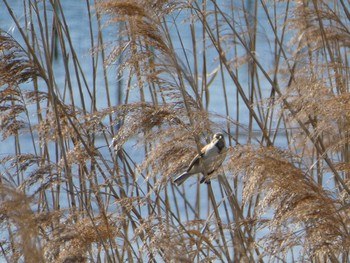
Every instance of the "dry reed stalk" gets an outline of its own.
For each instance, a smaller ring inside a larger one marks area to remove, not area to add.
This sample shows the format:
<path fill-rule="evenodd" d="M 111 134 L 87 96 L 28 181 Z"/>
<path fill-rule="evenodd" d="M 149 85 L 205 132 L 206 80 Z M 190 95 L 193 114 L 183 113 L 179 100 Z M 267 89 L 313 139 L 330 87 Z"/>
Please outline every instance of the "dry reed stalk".
<path fill-rule="evenodd" d="M 43 254 L 41 252 L 38 241 L 39 235 L 39 229 L 36 220 L 36 214 L 34 214 L 30 207 L 31 200 L 22 193 L 10 187 L 7 187 L 3 184 L 0 189 L 0 194 L 1 198 L 0 203 L 1 218 L 2 224 L 7 225 L 8 235 L 10 239 L 1 246 L 7 255 L 11 250 L 11 261 L 14 262 L 18 261 L 22 258 L 27 262 L 44 262 Z"/>
<path fill-rule="evenodd" d="M 25 23 L 16 17 L 8 0 L 2 0 L 19 33 L 20 41 L 0 31 L 0 101 L 1 135 L 4 140 L 14 139 L 14 153 L 1 157 L 2 208 L 6 217 L 0 224 L 9 233 L 7 246 L 0 244 L 5 260 L 35 257 L 48 262 L 86 261 L 90 258 L 95 261 L 122 262 L 127 260 L 141 262 L 238 262 L 306 260 L 315 262 L 332 261 L 347 261 L 349 240 L 348 231 L 349 161 L 348 118 L 349 98 L 347 85 L 349 78 L 347 51 L 349 45 L 347 24 L 349 19 L 348 7 L 344 2 L 306 1 L 243 1 L 240 6 L 236 2 L 202 1 L 94 1 L 94 8 L 86 1 L 88 20 L 86 37 L 93 52 L 88 55 L 92 74 L 86 74 L 77 50 L 63 3 L 56 1 L 23 1 Z M 214 132 L 225 130 L 227 145 L 244 144 L 244 146 L 230 147 L 226 164 L 215 174 L 220 178 L 209 187 L 190 184 L 179 188 L 171 184 L 172 177 L 181 172 Z M 123 80 L 125 92 L 122 105 L 113 106 L 112 99 L 114 95 L 107 66 L 117 61 L 118 78 Z M 104 15 L 109 17 L 108 26 L 116 26 L 120 35 L 112 48 L 106 44 L 103 23 Z M 56 51 L 62 55 L 65 82 L 64 87 L 58 86 L 54 60 Z M 260 44 L 265 31 L 271 32 L 271 61 L 266 61 L 265 51 Z M 24 152 L 27 134 L 29 134 L 32 152 Z M 215 99 L 223 116 L 212 111 Z M 135 142 L 142 150 L 132 151 L 128 145 Z M 104 87 L 99 86 L 99 72 L 103 72 Z M 117 153 L 108 147 L 111 136 Z M 25 240 L 30 240 L 27 245 L 19 248 Z M 106 97 L 107 106 L 99 103 Z M 285 150 L 276 149 L 280 143 Z"/>
<path fill-rule="evenodd" d="M 349 238 L 347 227 L 347 211 L 339 212 L 341 201 L 333 198 L 330 192 L 326 191 L 312 179 L 309 175 L 293 165 L 290 161 L 291 155 L 278 149 L 270 148 L 262 148 L 256 149 L 249 147 L 242 147 L 235 152 L 236 159 L 227 165 L 238 175 L 244 175 L 244 182 L 243 201 L 248 202 L 257 192 L 262 194 L 256 208 L 258 212 L 255 219 L 259 229 L 269 228 L 269 233 L 260 238 L 267 255 L 278 255 L 284 257 L 291 247 L 302 246 L 308 258 L 323 258 L 324 256 L 341 255 L 348 244 Z M 260 222 L 260 218 L 269 218 L 270 213 L 274 214 L 270 220 L 264 220 Z"/>

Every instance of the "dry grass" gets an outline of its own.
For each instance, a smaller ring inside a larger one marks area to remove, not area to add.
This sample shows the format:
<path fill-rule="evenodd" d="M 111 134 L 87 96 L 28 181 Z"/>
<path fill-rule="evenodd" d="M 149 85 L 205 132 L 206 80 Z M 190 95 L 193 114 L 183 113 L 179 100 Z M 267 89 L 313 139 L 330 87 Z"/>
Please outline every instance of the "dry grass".
<path fill-rule="evenodd" d="M 0 172 L 1 256 L 7 262 L 349 262 L 349 196 L 350 192 L 349 115 L 350 104 L 348 59 L 350 7 L 343 1 L 243 1 L 241 5 L 233 1 L 129 1 L 121 0 L 87 1 L 81 10 L 87 14 L 85 40 L 91 47 L 80 57 L 66 11 L 59 1 L 23 1 L 24 18 L 16 18 L 11 1 L 2 0 L 1 5 L 14 24 L 16 35 L 0 31 L 0 116 L 1 138 L 7 146 L 13 143 L 13 149 L 0 157 Z M 172 184 L 173 178 L 185 169 L 192 158 L 215 132 L 224 132 L 229 149 L 226 160 L 210 185 L 199 185 L 195 176 L 179 188 Z M 119 36 L 110 38 L 109 29 L 117 30 Z M 64 73 L 60 77 L 56 68 L 57 60 Z M 118 102 L 114 98 L 116 92 L 120 92 Z"/>

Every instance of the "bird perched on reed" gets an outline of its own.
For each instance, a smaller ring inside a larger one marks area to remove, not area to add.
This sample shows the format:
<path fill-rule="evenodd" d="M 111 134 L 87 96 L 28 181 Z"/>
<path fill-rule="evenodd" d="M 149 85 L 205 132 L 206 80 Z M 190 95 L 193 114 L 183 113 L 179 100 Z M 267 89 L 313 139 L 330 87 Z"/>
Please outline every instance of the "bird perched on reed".
<path fill-rule="evenodd" d="M 177 177 L 174 181 L 175 184 L 180 185 L 187 179 L 192 175 L 200 173 L 204 174 L 202 179 L 201 179 L 200 183 L 210 183 L 210 179 L 206 177 L 213 173 L 217 169 L 218 169 L 223 162 L 226 156 L 227 149 L 225 143 L 224 137 L 222 133 L 216 133 L 213 137 L 212 141 L 201 149 L 201 153 L 196 155 L 189 165 L 186 171 Z"/>

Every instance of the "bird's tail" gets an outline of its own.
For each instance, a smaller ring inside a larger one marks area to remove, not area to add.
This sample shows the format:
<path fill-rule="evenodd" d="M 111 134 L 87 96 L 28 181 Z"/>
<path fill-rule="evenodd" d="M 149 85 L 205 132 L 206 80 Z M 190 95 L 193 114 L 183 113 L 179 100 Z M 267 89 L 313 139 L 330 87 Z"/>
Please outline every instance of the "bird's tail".
<path fill-rule="evenodd" d="M 184 172 L 184 173 L 180 175 L 176 178 L 175 179 L 173 182 L 177 185 L 179 186 L 180 185 L 187 179 L 192 175 L 186 172 Z"/>

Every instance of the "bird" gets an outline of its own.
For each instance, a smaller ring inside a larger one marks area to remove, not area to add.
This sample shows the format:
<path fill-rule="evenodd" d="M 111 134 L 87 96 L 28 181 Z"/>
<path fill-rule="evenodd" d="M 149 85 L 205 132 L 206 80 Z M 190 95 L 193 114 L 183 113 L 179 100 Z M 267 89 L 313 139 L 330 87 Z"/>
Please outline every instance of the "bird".
<path fill-rule="evenodd" d="M 218 169 L 225 159 L 227 151 L 227 149 L 225 145 L 225 141 L 224 137 L 222 133 L 215 133 L 211 142 L 202 148 L 200 153 L 195 156 L 190 163 L 186 171 L 174 179 L 176 180 L 172 181 L 178 186 L 179 186 L 187 179 L 192 175 L 202 173 L 203 175 L 202 180 L 201 178 L 200 183 L 204 183 L 210 184 L 210 180 L 205 176 L 208 176 Z"/>

